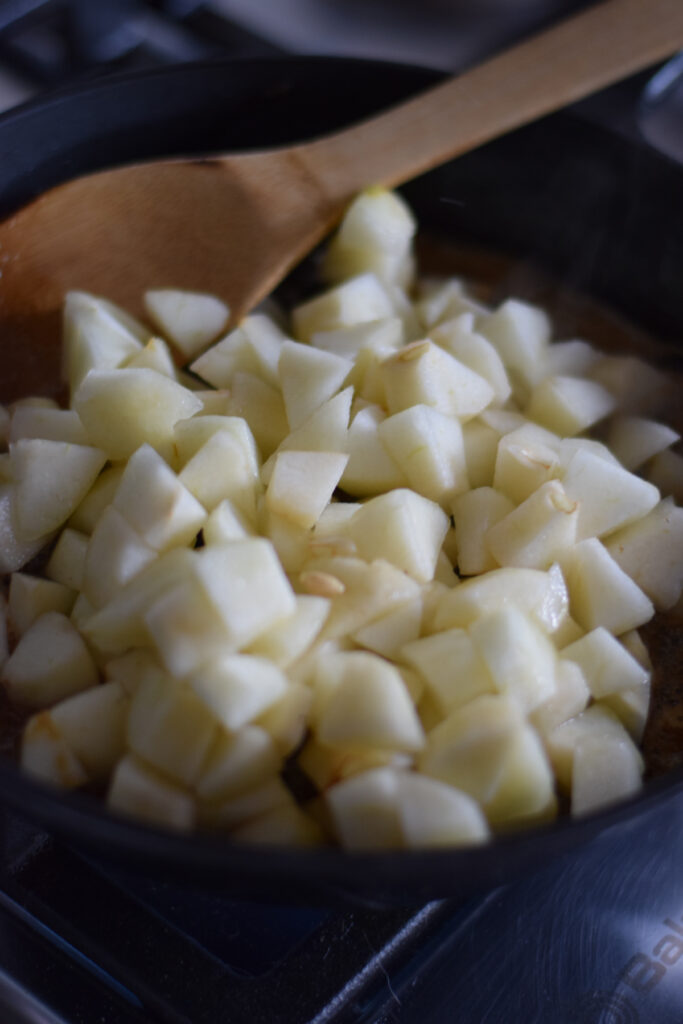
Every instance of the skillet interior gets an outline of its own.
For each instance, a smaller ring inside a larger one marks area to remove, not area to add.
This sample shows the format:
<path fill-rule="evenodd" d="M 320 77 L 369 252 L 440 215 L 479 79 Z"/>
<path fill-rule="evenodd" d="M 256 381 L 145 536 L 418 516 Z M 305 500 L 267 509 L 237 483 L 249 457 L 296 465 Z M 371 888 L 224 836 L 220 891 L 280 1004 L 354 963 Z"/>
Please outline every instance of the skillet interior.
<path fill-rule="evenodd" d="M 681 335 L 680 270 L 683 263 L 683 205 L 680 201 L 683 171 L 662 157 L 590 125 L 571 114 L 556 115 L 458 160 L 410 184 L 404 191 L 428 232 L 455 241 L 474 273 L 495 279 L 502 291 L 538 290 L 540 279 L 526 268 L 535 263 L 575 292 L 588 294 L 620 310 L 636 327 L 609 328 L 620 344 L 643 348 L 643 329 L 673 346 L 667 358 L 673 370 L 681 363 L 675 346 Z M 99 167 L 159 156 L 259 147 L 303 139 L 340 127 L 419 90 L 435 79 L 432 72 L 371 62 L 309 59 L 220 62 L 109 80 L 14 111 L 0 120 L 0 214 L 4 216 L 51 185 Z M 501 839 L 481 850 L 350 854 L 335 850 L 297 851 L 232 847 L 222 838 L 175 836 L 111 817 L 86 796 L 56 794 L 20 776 L 12 763 L 0 763 L 0 797 L 9 805 L 96 854 L 157 875 L 176 875 L 189 882 L 251 898 L 291 900 L 353 898 L 380 903 L 416 903 L 439 896 L 467 897 L 478 889 L 493 887 L 612 826 L 640 828 L 639 816 L 662 800 L 675 798 L 683 782 L 682 767 L 648 783 L 643 794 L 609 811 L 577 822 L 567 820 Z M 564 288 L 544 293 L 549 310 L 562 322 L 567 336 L 579 327 L 579 310 Z M 46 363 L 50 374 L 57 365 L 57 336 L 53 358 Z M 671 749 L 682 749 L 675 729 Z"/>

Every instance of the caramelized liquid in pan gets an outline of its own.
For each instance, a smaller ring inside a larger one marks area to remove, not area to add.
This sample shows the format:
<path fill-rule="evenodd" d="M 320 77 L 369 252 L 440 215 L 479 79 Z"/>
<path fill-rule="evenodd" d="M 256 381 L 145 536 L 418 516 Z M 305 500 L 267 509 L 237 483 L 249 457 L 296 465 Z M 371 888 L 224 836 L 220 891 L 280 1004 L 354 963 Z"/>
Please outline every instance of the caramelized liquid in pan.
<path fill-rule="evenodd" d="M 583 337 L 607 352 L 638 355 L 676 375 L 683 389 L 683 352 L 666 346 L 613 312 L 555 282 L 527 264 L 471 247 L 463 248 L 430 239 L 420 239 L 417 250 L 420 275 L 455 274 L 479 283 L 473 289 L 485 301 L 496 303 L 509 296 L 524 298 L 545 308 L 553 318 L 555 339 Z M 656 777 L 683 765 L 683 613 L 659 613 L 639 631 L 652 657 L 654 667 L 650 710 L 642 744 L 647 776 Z M 50 325 L 39 345 L 31 352 L 16 339 L 4 338 L 0 351 L 6 366 L 0 386 L 0 400 L 7 402 L 28 394 L 47 394 L 59 398 L 63 397 L 63 389 L 58 378 L 59 358 L 59 333 L 56 318 L 50 318 Z M 11 705 L 0 686 L 0 755 L 17 757 L 21 732 L 28 713 Z M 683 434 L 683 405 L 679 402 L 670 409 L 662 411 L 661 418 Z M 39 557 L 26 569 L 36 571 L 44 558 Z M 288 286 L 286 294 L 297 294 L 295 280 L 292 291 Z"/>

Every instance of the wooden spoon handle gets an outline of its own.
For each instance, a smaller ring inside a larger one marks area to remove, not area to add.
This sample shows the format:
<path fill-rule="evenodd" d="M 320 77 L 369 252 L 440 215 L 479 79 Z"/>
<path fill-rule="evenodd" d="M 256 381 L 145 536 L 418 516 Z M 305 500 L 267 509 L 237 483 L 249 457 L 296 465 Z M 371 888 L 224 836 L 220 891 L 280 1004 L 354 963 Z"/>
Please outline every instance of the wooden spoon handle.
<path fill-rule="evenodd" d="M 590 94 L 664 58 L 683 46 L 683 0 L 606 0 L 397 107 L 342 132 L 295 148 L 296 154 L 331 202 L 346 200 L 368 184 L 394 186 L 498 136 Z"/>

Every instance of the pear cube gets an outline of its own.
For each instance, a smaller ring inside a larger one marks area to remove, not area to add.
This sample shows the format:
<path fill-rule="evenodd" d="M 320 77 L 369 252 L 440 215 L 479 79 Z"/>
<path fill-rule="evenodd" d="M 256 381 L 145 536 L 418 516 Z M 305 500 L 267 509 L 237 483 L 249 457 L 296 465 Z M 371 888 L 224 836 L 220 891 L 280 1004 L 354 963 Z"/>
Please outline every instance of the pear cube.
<path fill-rule="evenodd" d="M 46 612 L 59 612 L 65 615 L 69 614 L 74 602 L 74 592 L 62 584 L 24 573 L 16 572 L 11 575 L 7 610 L 9 622 L 16 633 L 22 635 L 36 619 Z"/>
<path fill-rule="evenodd" d="M 494 687 L 499 692 L 517 699 L 526 711 L 532 711 L 555 694 L 556 686 L 555 680 L 557 656 L 554 646 L 543 631 L 517 607 L 511 604 L 477 620 L 470 628 L 469 632 L 475 649 L 486 666 Z"/>
<path fill-rule="evenodd" d="M 306 528 L 312 527 L 328 504 L 348 462 L 348 455 L 334 452 L 282 451 L 277 454 L 266 493 L 266 502 L 270 510 Z"/>
<path fill-rule="evenodd" d="M 110 809 L 122 814 L 143 820 L 151 824 L 181 831 L 189 831 L 194 827 L 196 816 L 194 799 L 185 788 L 174 784 L 135 755 L 130 754 L 121 759 L 112 776 L 107 796 L 107 803 Z"/>
<path fill-rule="evenodd" d="M 491 487 L 483 486 L 464 493 L 455 498 L 451 505 L 455 524 L 455 542 L 458 570 L 461 575 L 468 576 L 480 574 L 497 568 L 498 564 L 491 551 L 488 541 L 489 530 L 513 511 L 514 506 L 511 500 L 505 495 Z"/>
<path fill-rule="evenodd" d="M 613 533 L 605 542 L 606 549 L 620 567 L 647 595 L 658 609 L 666 610 L 674 606 L 679 599 L 683 585 L 683 510 L 674 504 L 671 499 L 665 499 L 645 516 Z"/>
<path fill-rule="evenodd" d="M 414 490 L 425 497 L 445 506 L 456 495 L 468 489 L 467 467 L 461 426 L 458 420 L 426 405 L 415 405 L 389 417 L 378 425 L 379 438 Z"/>
<path fill-rule="evenodd" d="M 583 628 L 589 631 L 601 626 L 616 635 L 638 627 L 651 619 L 654 613 L 654 608 L 650 600 L 640 588 L 622 569 L 602 544 L 596 538 L 590 538 L 574 546 L 562 559 L 562 565 L 570 595 L 570 607 L 572 616 Z"/>
<path fill-rule="evenodd" d="M 292 430 L 301 425 L 313 411 L 321 406 L 340 390 L 352 367 L 351 361 L 338 355 L 292 341 L 286 340 L 281 344 L 279 363 L 279 378 L 289 425 Z"/>
<path fill-rule="evenodd" d="M 489 405 L 494 397 L 493 388 L 485 379 L 429 340 L 412 342 L 383 361 L 381 368 L 388 409 L 391 415 L 417 404 L 427 405 L 445 414 L 459 417 L 464 420 L 474 417 Z"/>
<path fill-rule="evenodd" d="M 281 669 L 265 658 L 249 655 L 232 654 L 224 656 L 218 660 L 209 662 L 188 677 L 189 686 L 220 723 L 232 732 L 238 730 L 258 716 L 286 692 L 287 680 Z"/>
<path fill-rule="evenodd" d="M 106 461 L 105 452 L 97 448 L 65 442 L 36 439 L 23 439 L 13 444 L 10 452 L 14 485 L 14 510 L 16 531 L 19 537 L 29 541 L 45 536 L 65 522 L 87 493 Z"/>
<path fill-rule="evenodd" d="M 47 707 L 64 698 L 95 685 L 98 676 L 96 667 L 81 636 L 67 617 L 60 612 L 50 611 L 37 618 L 25 632 L 2 670 L 2 682 L 11 700 L 18 704 L 33 708 Z"/>
<path fill-rule="evenodd" d="M 579 513 L 577 503 L 568 498 L 561 484 L 557 481 L 550 481 L 543 485 L 521 504 L 489 529 L 485 538 L 489 550 L 499 565 L 546 569 L 574 544 L 576 539 Z"/>
<path fill-rule="evenodd" d="M 171 340 L 184 355 L 189 358 L 203 349 L 218 336 L 225 326 L 229 315 L 229 309 L 220 299 L 211 295 L 173 289 L 157 289 L 147 291 L 144 296 L 144 301 L 146 312 L 157 328 Z"/>
<path fill-rule="evenodd" d="M 129 458 L 142 444 L 147 443 L 164 455 L 172 450 L 174 423 L 201 411 L 202 401 L 191 391 L 160 373 L 146 368 L 109 371 L 92 370 L 74 395 L 73 405 L 82 420 L 91 442 L 99 447 L 113 460 Z"/>
<path fill-rule="evenodd" d="M 433 578 L 439 552 L 448 529 L 448 517 L 437 504 L 408 489 L 397 489 L 369 500 L 358 510 L 350 521 L 345 532 L 354 542 L 360 556 L 369 559 L 382 557 L 420 582 L 428 582 Z"/>
<path fill-rule="evenodd" d="M 144 444 L 128 460 L 114 497 L 112 505 L 148 547 L 160 552 L 171 546 L 185 546 L 193 541 L 206 519 L 205 509 L 182 483 L 158 453 L 151 446 Z"/>
<path fill-rule="evenodd" d="M 50 712 L 55 727 L 78 760 L 82 764 L 90 780 L 103 781 L 107 779 L 125 752 L 126 728 L 130 699 L 120 682 L 112 681 L 94 687 L 60 702 Z"/>

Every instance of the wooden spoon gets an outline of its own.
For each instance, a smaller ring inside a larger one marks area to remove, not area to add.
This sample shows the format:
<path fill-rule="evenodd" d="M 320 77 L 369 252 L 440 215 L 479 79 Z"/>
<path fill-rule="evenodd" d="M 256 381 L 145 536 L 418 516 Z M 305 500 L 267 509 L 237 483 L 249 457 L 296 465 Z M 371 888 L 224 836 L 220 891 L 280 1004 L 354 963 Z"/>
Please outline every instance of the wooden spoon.
<path fill-rule="evenodd" d="M 335 135 L 280 150 L 224 156 L 200 161 L 165 161 L 107 171 L 72 181 L 48 192 L 0 226 L 0 359 L 12 349 L 16 375 L 24 376 L 21 360 L 17 363 L 17 340 L 34 365 L 28 370 L 35 383 L 35 366 L 57 337 L 57 316 L 67 290 L 77 288 L 99 293 L 138 313 L 143 289 L 166 286 L 213 292 L 228 301 L 235 322 L 268 293 L 335 223 L 354 194 L 369 184 L 395 185 L 506 132 L 580 98 L 661 59 L 683 46 L 683 2 L 679 0 L 608 0 L 389 111 Z M 54 371 L 54 356 L 45 366 L 46 374 Z"/>

